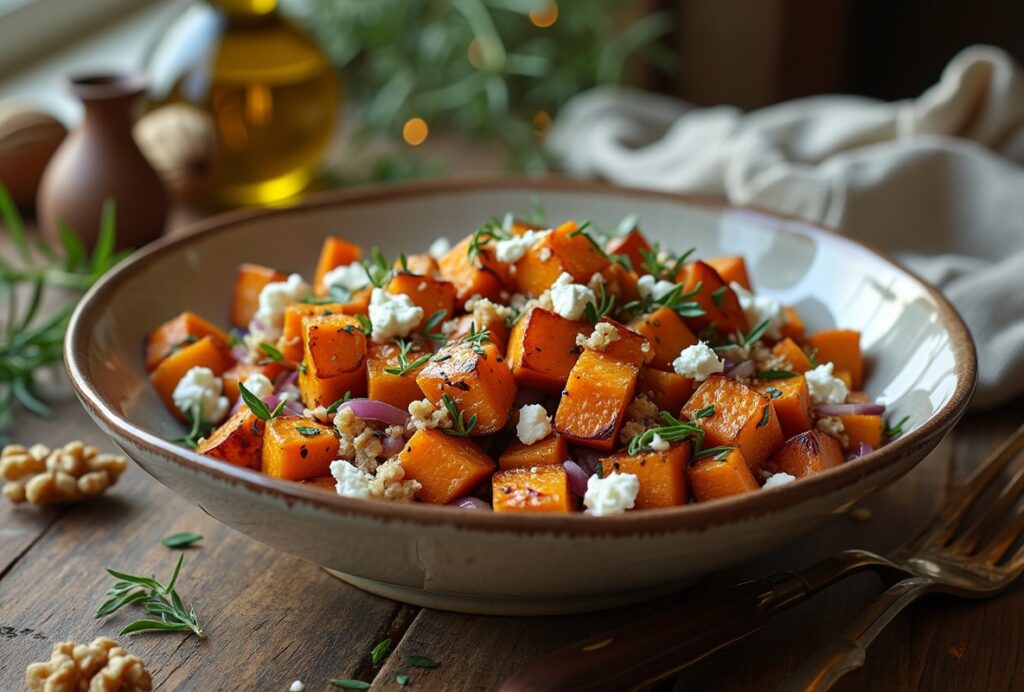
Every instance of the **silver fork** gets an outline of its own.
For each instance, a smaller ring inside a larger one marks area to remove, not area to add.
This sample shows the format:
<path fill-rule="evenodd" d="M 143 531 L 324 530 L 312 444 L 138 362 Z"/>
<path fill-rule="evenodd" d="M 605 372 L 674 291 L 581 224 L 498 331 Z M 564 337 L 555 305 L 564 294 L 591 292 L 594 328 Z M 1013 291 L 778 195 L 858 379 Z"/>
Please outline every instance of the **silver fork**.
<path fill-rule="evenodd" d="M 958 530 L 967 525 L 966 518 L 979 499 L 1024 447 L 1024 428 L 1023 424 L 964 484 L 953 490 L 937 516 L 918 536 L 888 556 L 893 568 L 904 577 L 888 589 L 840 634 L 831 638 L 799 666 L 781 685 L 782 692 L 822 692 L 831 688 L 840 678 L 864 665 L 868 646 L 899 613 L 922 596 L 933 593 L 940 593 L 966 598 L 980 599 L 992 597 L 1010 587 L 1024 570 L 1024 547 L 1006 555 L 1024 532 L 1024 508 L 1015 508 L 1024 493 L 1024 465 L 1016 472 L 985 511 L 957 538 Z"/>

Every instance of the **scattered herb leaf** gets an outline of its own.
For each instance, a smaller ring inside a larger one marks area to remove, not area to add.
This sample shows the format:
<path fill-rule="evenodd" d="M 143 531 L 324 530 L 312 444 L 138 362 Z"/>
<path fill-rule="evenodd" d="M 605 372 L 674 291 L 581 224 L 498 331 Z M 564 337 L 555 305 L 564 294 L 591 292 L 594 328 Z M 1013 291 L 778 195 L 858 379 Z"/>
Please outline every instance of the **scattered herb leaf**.
<path fill-rule="evenodd" d="M 351 391 L 346 391 L 343 397 L 337 400 L 330 405 L 326 409 L 327 414 L 331 414 L 335 412 L 340 406 L 351 399 Z"/>
<path fill-rule="evenodd" d="M 411 361 L 408 360 L 408 356 L 413 346 L 413 342 L 403 339 L 397 338 L 393 341 L 399 348 L 398 360 L 400 366 L 396 368 L 385 368 L 384 371 L 389 374 L 400 376 L 406 375 L 409 371 L 414 370 L 429 361 L 433 355 L 432 351 Z"/>
<path fill-rule="evenodd" d="M 372 684 L 361 680 L 333 678 L 335 679 L 330 679 L 330 683 L 335 686 L 343 689 L 356 690 L 362 690 L 369 689 Z"/>
<path fill-rule="evenodd" d="M 445 392 L 441 397 L 442 403 L 447 410 L 453 422 L 453 427 L 444 429 L 444 433 L 454 436 L 468 437 L 476 426 L 477 422 L 477 415 L 473 414 L 468 420 L 464 420 L 464 412 L 460 411 L 452 398 Z"/>
<path fill-rule="evenodd" d="M 256 417 L 265 422 L 277 417 L 283 409 L 286 402 L 281 400 L 272 412 L 267 405 L 267 404 L 250 392 L 243 383 L 238 382 L 239 391 L 245 404 Z"/>
<path fill-rule="evenodd" d="M 170 535 L 163 538 L 160 542 L 165 546 L 171 548 L 187 547 L 199 541 L 203 538 L 200 534 L 189 532 L 183 532 Z"/>
<path fill-rule="evenodd" d="M 779 370 L 767 370 L 757 373 L 757 379 L 762 380 L 773 380 L 788 379 L 796 377 L 797 373 L 789 371 Z"/>
<path fill-rule="evenodd" d="M 761 419 L 758 423 L 756 427 L 759 428 L 763 427 L 769 423 L 771 412 L 771 404 L 766 404 L 763 410 L 763 414 Z"/>
<path fill-rule="evenodd" d="M 305 437 L 313 437 L 317 436 L 321 434 L 321 430 L 317 428 L 305 426 L 296 426 L 295 430 Z"/>
<path fill-rule="evenodd" d="M 396 675 L 396 683 L 401 686 L 405 686 L 410 680 L 410 676 L 404 673 L 400 673 Z"/>
<path fill-rule="evenodd" d="M 887 425 L 883 432 L 886 438 L 891 439 L 898 437 L 903 434 L 903 427 L 910 417 L 908 414 L 898 421 L 895 425 L 891 426 Z"/>
<path fill-rule="evenodd" d="M 431 658 L 424 656 L 415 655 L 411 656 L 407 656 L 404 660 L 407 665 L 423 668 L 434 668 L 438 667 L 439 663 Z"/>
<path fill-rule="evenodd" d="M 374 666 L 379 665 L 387 656 L 390 652 L 392 647 L 392 641 L 390 638 L 386 638 L 373 647 L 371 651 L 371 659 Z"/>
<path fill-rule="evenodd" d="M 642 433 L 634 436 L 627 445 L 627 454 L 635 455 L 646 449 L 650 449 L 650 445 L 656 434 L 669 443 L 693 437 L 698 448 L 703 440 L 704 432 L 701 427 L 692 423 L 679 420 L 667 411 L 661 411 L 660 415 L 666 425 L 649 429 Z"/>
<path fill-rule="evenodd" d="M 182 600 L 174 587 L 181 569 L 184 554 L 180 554 L 169 581 L 165 586 L 154 578 L 144 577 L 121 572 L 108 568 L 107 572 L 119 581 L 109 588 L 106 594 L 109 598 L 101 605 L 96 614 L 96 618 L 107 617 L 125 605 L 138 602 L 149 615 L 159 616 L 160 620 L 144 619 L 131 622 L 121 630 L 120 634 L 128 634 L 147 631 L 190 631 L 201 637 L 205 637 L 193 607 L 186 610 Z"/>
<path fill-rule="evenodd" d="M 261 342 L 259 345 L 259 349 L 265 354 L 270 362 L 281 362 L 285 360 L 283 354 L 275 347 L 265 342 Z"/>

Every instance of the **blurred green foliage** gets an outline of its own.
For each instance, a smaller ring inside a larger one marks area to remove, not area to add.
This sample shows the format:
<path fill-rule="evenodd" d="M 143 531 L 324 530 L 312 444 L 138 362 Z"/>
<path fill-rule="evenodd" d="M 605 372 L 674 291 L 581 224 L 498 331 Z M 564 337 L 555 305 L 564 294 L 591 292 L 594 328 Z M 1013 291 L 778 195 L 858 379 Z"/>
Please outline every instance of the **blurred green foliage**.
<path fill-rule="evenodd" d="M 452 129 L 476 137 L 496 138 L 507 146 L 513 168 L 533 172 L 546 170 L 551 162 L 545 157 L 538 134 L 569 98 L 592 86 L 622 83 L 628 68 L 648 66 L 668 72 L 674 56 L 658 39 L 672 28 L 668 12 L 639 14 L 632 0 L 564 0 L 556 5 L 550 0 L 285 0 L 284 11 L 311 30 L 343 75 L 347 104 L 357 114 L 359 129 L 356 140 L 371 134 L 400 138 L 403 124 L 410 118 L 421 117 L 433 128 Z"/>

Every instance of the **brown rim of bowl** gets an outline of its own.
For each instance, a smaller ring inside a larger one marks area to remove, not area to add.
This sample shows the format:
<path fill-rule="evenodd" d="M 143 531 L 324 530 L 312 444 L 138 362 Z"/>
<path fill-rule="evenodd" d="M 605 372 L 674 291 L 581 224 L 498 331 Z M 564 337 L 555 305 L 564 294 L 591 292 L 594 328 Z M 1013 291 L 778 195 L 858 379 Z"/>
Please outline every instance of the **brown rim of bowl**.
<path fill-rule="evenodd" d="M 743 208 L 787 223 L 786 232 L 824 238 L 896 269 L 930 295 L 951 338 L 955 359 L 956 388 L 950 400 L 916 429 L 870 454 L 829 471 L 776 489 L 710 502 L 603 517 L 580 515 L 505 515 L 424 504 L 375 502 L 346 498 L 291 482 L 273 479 L 258 472 L 199 455 L 141 429 L 123 419 L 97 392 L 84 356 L 89 346 L 89 329 L 123 280 L 145 269 L 153 260 L 190 242 L 200 234 L 223 232 L 248 219 L 273 215 L 292 215 L 346 203 L 489 189 L 519 189 L 541 193 L 551 190 L 613 194 L 675 202 L 722 212 L 732 207 L 719 198 L 691 196 L 557 177 L 534 178 L 516 177 L 437 181 L 371 187 L 320 194 L 292 207 L 233 211 L 193 224 L 183 236 L 160 240 L 137 253 L 101 279 L 82 299 L 70 320 L 65 347 L 65 361 L 70 380 L 83 405 L 110 430 L 137 446 L 193 472 L 202 473 L 220 481 L 239 484 L 251 491 L 275 495 L 289 504 L 300 503 L 337 514 L 425 525 L 447 525 L 474 530 L 529 533 L 565 533 L 583 535 L 618 535 L 704 529 L 713 525 L 757 517 L 828 494 L 884 469 L 904 454 L 938 442 L 966 410 L 976 383 L 976 356 L 973 341 L 959 314 L 940 292 L 907 268 L 858 242 L 805 222 L 749 207 Z"/>

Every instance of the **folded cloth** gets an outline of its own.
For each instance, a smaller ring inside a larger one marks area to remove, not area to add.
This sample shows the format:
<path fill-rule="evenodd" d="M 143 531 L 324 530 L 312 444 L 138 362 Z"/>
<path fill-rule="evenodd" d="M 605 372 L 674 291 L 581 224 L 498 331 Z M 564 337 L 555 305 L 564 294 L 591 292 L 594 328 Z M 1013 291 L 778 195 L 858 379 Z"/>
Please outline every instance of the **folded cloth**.
<path fill-rule="evenodd" d="M 1005 52 L 992 47 L 974 46 L 958 54 L 945 69 L 939 82 L 916 99 L 889 103 L 853 96 L 823 96 L 794 100 L 747 114 L 730 107 L 696 108 L 664 96 L 603 88 L 577 96 L 564 107 L 548 137 L 549 146 L 572 175 L 601 177 L 622 184 L 675 191 L 725 195 L 732 203 L 768 209 L 827 226 L 894 254 L 941 289 L 958 308 L 974 335 L 979 355 L 979 384 L 974 407 L 993 407 L 1024 390 L 1024 167 L 1024 73 Z"/>

